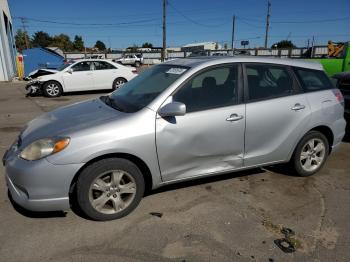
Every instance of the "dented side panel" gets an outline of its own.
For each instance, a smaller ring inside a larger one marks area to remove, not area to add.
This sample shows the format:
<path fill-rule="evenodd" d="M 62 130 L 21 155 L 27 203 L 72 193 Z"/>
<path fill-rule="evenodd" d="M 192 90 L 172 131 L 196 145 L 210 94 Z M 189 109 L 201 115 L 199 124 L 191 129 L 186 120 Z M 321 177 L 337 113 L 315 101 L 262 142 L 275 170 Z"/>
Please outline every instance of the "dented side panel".
<path fill-rule="evenodd" d="M 156 123 L 156 142 L 160 169 L 164 181 L 187 178 L 198 175 L 224 171 L 242 167 L 243 163 L 245 120 L 245 105 L 238 105 L 227 107 L 214 109 L 197 112 L 189 113 L 185 115 L 171 118 L 157 118 Z M 225 120 L 233 114 L 244 116 L 241 120 L 232 122 Z"/>

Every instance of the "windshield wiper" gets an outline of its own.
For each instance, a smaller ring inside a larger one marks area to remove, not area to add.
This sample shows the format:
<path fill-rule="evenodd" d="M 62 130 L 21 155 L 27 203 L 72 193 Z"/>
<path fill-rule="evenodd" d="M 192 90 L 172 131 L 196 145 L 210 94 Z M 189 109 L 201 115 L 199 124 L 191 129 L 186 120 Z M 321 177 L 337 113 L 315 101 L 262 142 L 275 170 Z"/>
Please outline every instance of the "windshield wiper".
<path fill-rule="evenodd" d="M 107 105 L 119 111 L 124 112 L 124 111 L 121 107 L 116 104 L 114 100 L 113 100 L 108 96 L 101 96 L 100 99 Z"/>

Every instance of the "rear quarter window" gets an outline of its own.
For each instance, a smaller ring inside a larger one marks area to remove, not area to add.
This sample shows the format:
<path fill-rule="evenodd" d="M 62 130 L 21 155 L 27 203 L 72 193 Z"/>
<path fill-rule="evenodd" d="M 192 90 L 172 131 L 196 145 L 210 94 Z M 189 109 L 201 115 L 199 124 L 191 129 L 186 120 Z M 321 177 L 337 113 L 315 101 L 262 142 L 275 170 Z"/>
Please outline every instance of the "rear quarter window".
<path fill-rule="evenodd" d="M 294 68 L 294 72 L 295 72 L 301 84 L 303 89 L 305 92 L 309 92 L 325 90 L 334 88 L 333 84 L 328 77 L 323 71 L 310 69 L 300 68 Z"/>

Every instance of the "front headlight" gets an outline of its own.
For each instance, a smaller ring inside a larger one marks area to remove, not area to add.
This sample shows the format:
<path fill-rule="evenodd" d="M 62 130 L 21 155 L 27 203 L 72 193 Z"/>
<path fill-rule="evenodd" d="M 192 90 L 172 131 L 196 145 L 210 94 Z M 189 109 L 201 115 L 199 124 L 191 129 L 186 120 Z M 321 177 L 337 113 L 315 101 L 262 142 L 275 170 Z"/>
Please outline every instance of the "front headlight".
<path fill-rule="evenodd" d="M 61 151 L 69 145 L 70 139 L 68 138 L 46 138 L 44 139 L 36 140 L 21 151 L 20 156 L 23 159 L 32 161 L 33 160 L 37 160 Z"/>

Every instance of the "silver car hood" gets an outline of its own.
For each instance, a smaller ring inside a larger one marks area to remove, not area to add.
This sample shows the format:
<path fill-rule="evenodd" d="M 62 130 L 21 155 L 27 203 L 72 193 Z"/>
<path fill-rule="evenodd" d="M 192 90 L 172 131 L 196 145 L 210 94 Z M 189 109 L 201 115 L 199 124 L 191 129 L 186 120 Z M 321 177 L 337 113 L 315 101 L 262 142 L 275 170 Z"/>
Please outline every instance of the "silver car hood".
<path fill-rule="evenodd" d="M 108 106 L 98 98 L 96 99 L 90 100 L 66 106 L 54 110 L 40 116 L 29 122 L 24 130 L 21 134 L 22 146 L 24 147 L 29 144 L 38 139 L 47 138 L 58 136 L 66 136 L 80 130 L 98 126 L 98 125 L 103 124 L 112 119 L 114 120 L 122 118 L 128 115 L 128 114 L 119 111 Z"/>

